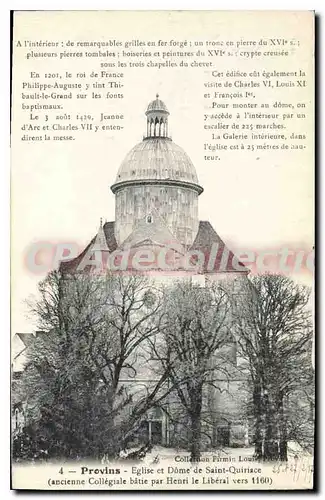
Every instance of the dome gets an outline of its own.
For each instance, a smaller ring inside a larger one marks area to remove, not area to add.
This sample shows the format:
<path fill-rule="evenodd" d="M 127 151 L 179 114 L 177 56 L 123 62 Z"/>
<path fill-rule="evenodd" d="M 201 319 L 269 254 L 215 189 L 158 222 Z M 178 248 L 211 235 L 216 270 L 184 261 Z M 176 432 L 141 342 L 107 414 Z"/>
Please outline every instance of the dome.
<path fill-rule="evenodd" d="M 159 95 L 157 93 L 156 98 L 156 99 L 150 102 L 147 108 L 146 115 L 150 114 L 152 112 L 161 112 L 169 114 L 168 110 L 165 104 L 162 100 L 159 99 Z"/>
<path fill-rule="evenodd" d="M 164 181 L 182 183 L 187 183 L 196 185 L 199 192 L 203 191 L 198 185 L 198 180 L 195 168 L 191 160 L 184 150 L 173 142 L 168 138 L 155 138 L 148 138 L 143 141 L 132 148 L 123 161 L 118 171 L 115 183 L 112 189 L 118 184 L 126 182 L 149 181 Z"/>

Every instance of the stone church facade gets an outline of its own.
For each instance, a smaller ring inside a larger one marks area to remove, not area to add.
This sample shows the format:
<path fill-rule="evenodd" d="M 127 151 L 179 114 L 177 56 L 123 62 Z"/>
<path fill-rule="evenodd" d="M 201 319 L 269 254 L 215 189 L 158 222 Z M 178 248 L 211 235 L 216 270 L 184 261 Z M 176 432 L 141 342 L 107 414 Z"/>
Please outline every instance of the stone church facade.
<path fill-rule="evenodd" d="M 114 269 L 135 273 L 142 272 L 161 278 L 185 277 L 207 287 L 210 281 L 221 280 L 235 281 L 247 279 L 248 270 L 227 247 L 209 221 L 200 221 L 198 215 L 199 196 L 203 193 L 192 161 L 183 149 L 174 143 L 168 135 L 169 110 L 157 94 L 155 101 L 150 102 L 145 113 L 146 120 L 144 140 L 133 147 L 122 162 L 111 190 L 115 197 L 115 220 L 100 224 L 97 233 L 78 258 L 61 262 L 60 270 L 65 276 L 77 272 L 85 272 L 94 266 L 93 255 L 100 256 L 101 264 Z M 242 380 L 235 369 L 229 379 L 219 380 L 219 390 L 206 394 L 207 408 L 213 415 L 206 427 L 205 434 L 210 437 L 210 444 L 224 446 L 243 446 L 249 443 L 248 425 L 239 418 L 244 398 L 241 394 Z M 169 417 L 160 407 L 150 410 L 140 429 L 137 439 L 167 446 L 182 446 L 183 436 L 186 440 L 186 422 L 181 425 L 171 424 Z M 133 387 L 133 391 L 146 380 L 150 380 L 150 371 L 144 366 L 139 371 L 136 380 L 122 382 Z M 229 354 L 236 356 L 236 349 Z"/>

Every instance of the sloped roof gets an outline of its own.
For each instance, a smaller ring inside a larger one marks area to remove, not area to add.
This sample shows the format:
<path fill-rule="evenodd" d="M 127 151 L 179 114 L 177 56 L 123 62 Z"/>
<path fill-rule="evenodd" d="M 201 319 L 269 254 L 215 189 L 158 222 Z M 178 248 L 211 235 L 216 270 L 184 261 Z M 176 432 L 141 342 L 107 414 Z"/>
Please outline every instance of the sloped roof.
<path fill-rule="evenodd" d="M 152 211 L 139 221 L 136 227 L 133 231 L 120 246 L 121 249 L 132 248 L 130 247 L 138 246 L 143 241 L 149 241 L 153 244 L 156 244 L 164 246 L 168 245 L 170 246 L 177 245 L 177 249 L 182 245 L 178 242 L 157 211 L 153 209 Z M 150 217 L 151 223 L 148 222 L 148 217 Z"/>
<path fill-rule="evenodd" d="M 197 235 L 189 251 L 194 254 L 193 258 L 195 261 L 195 252 L 201 252 L 205 258 L 200 273 L 207 274 L 212 274 L 228 272 L 242 272 L 247 274 L 249 271 L 237 258 L 232 251 L 228 249 L 226 245 L 208 221 L 200 221 Z M 119 248 L 117 244 L 114 233 L 114 221 L 105 223 L 103 227 L 109 252 L 111 253 L 117 250 L 132 249 L 130 256 L 129 262 L 132 262 L 132 258 L 135 252 L 142 248 L 153 250 L 156 256 L 159 249 L 167 245 L 171 248 L 179 244 L 167 227 L 162 222 L 160 217 L 154 214 L 154 220 L 153 224 L 146 223 L 145 220 L 141 221 L 135 229 L 123 243 Z M 96 235 L 77 258 L 67 261 L 63 261 L 60 266 L 61 273 L 73 273 L 78 271 L 78 267 L 87 253 L 91 251 L 91 247 L 96 240 Z M 90 271 L 93 267 L 85 266 L 84 272 Z M 132 270 L 128 265 L 128 271 Z"/>

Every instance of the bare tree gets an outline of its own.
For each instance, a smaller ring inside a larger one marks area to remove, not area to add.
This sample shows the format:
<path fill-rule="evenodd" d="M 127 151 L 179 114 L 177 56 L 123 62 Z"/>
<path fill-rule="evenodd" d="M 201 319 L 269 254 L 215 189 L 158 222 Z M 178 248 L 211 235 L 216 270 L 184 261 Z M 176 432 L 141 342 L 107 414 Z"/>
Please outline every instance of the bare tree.
<path fill-rule="evenodd" d="M 254 277 L 243 286 L 242 293 L 238 295 L 233 307 L 234 315 L 234 325 L 242 355 L 246 362 L 242 368 L 247 371 L 251 384 L 252 410 L 255 432 L 255 454 L 258 459 L 271 460 L 287 460 L 289 413 L 289 400 L 295 391 L 306 386 L 311 361 L 312 333 L 311 315 L 308 307 L 309 291 L 306 287 L 298 285 L 285 276 L 267 274 Z"/>
<path fill-rule="evenodd" d="M 42 432 L 52 436 L 54 455 L 75 456 L 80 454 L 99 457 L 104 453 L 115 456 L 122 444 L 154 399 L 153 394 L 137 394 L 136 401 L 131 391 L 127 391 L 125 381 L 133 381 L 136 377 L 142 348 L 149 338 L 157 334 L 161 302 L 159 292 L 153 295 L 151 283 L 145 277 L 132 275 L 124 276 L 118 274 L 102 276 L 76 275 L 65 277 L 54 271 L 40 285 L 41 299 L 32 307 L 38 319 L 38 326 L 44 333 L 36 339 L 29 351 L 29 363 L 23 381 L 24 398 L 28 401 L 29 412 L 38 413 L 38 419 L 43 425 Z M 143 398 L 147 403 L 138 404 Z"/>
<path fill-rule="evenodd" d="M 160 370 L 168 376 L 168 381 L 172 390 L 177 396 L 178 400 L 189 419 L 191 434 L 191 460 L 196 461 L 200 459 L 202 430 L 202 410 L 204 402 L 204 389 L 210 384 L 217 388 L 216 379 L 228 374 L 224 348 L 229 342 L 230 337 L 229 326 L 229 320 L 230 306 L 227 293 L 224 288 L 214 285 L 206 288 L 202 288 L 189 282 L 179 282 L 165 290 L 165 313 L 163 325 L 160 335 L 151 339 L 152 356 L 159 362 Z"/>

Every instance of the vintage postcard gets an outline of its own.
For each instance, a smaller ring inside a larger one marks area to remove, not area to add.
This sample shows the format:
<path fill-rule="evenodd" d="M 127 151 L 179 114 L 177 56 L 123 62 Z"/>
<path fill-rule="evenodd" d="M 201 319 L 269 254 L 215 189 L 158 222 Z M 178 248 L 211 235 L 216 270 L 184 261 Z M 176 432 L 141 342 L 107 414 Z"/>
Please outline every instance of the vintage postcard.
<path fill-rule="evenodd" d="M 304 11 L 16 11 L 13 15 L 11 126 L 12 217 L 11 452 L 13 490 L 313 490 L 314 484 L 315 361 L 313 308 L 314 238 L 314 12 Z"/>

